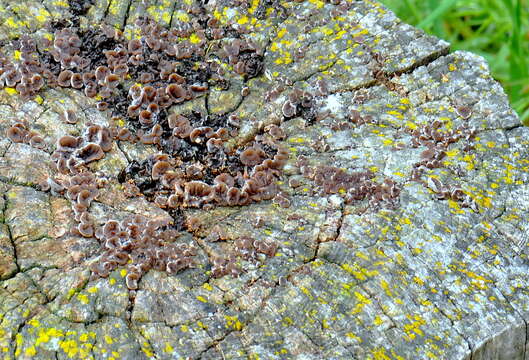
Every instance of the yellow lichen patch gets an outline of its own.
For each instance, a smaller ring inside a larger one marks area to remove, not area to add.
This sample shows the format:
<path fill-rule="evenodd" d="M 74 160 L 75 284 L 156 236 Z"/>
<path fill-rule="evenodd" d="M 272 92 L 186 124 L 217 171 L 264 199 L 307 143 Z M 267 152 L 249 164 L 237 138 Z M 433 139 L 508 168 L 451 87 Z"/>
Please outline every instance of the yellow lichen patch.
<path fill-rule="evenodd" d="M 355 252 L 355 256 L 365 260 L 368 261 L 369 259 L 369 257 L 364 253 L 360 251 L 356 251 L 358 252 Z"/>
<path fill-rule="evenodd" d="M 59 341 L 59 347 L 65 352 L 68 357 L 72 358 L 76 356 L 79 351 L 79 349 L 75 340 L 71 339 L 69 340 Z"/>
<path fill-rule="evenodd" d="M 106 335 L 104 337 L 105 342 L 110 345 L 111 344 L 115 343 L 114 342 L 112 338 L 110 336 Z"/>
<path fill-rule="evenodd" d="M 459 149 L 454 149 L 446 151 L 446 156 L 450 158 L 452 158 L 458 155 L 459 153 Z"/>
<path fill-rule="evenodd" d="M 305 139 L 300 137 L 296 137 L 288 139 L 289 142 L 294 143 L 304 143 L 305 141 Z"/>
<path fill-rule="evenodd" d="M 144 347 L 141 348 L 141 349 L 144 353 L 144 354 L 150 358 L 153 358 L 154 357 L 154 353 L 151 349 Z"/>
<path fill-rule="evenodd" d="M 202 296 L 199 295 L 195 298 L 198 298 L 196 299 L 202 302 L 205 303 L 209 302 L 207 300 L 207 299 Z"/>
<path fill-rule="evenodd" d="M 330 36 L 334 34 L 334 31 L 331 29 L 327 27 L 322 27 L 321 26 L 320 31 L 327 36 Z"/>
<path fill-rule="evenodd" d="M 313 4 L 319 9 L 323 7 L 325 3 L 323 2 L 325 1 L 319 0 L 309 0 L 309 3 Z"/>
<path fill-rule="evenodd" d="M 378 275 L 378 271 L 374 270 L 371 271 L 364 268 L 362 268 L 358 265 L 356 264 L 350 265 L 345 263 L 340 267 L 346 271 L 351 274 L 357 279 L 363 281 L 367 279 L 369 277 L 373 277 L 377 275 Z"/>
<path fill-rule="evenodd" d="M 167 353 L 171 353 L 175 350 L 174 349 L 170 344 L 171 343 L 167 342 L 166 341 L 164 351 Z"/>
<path fill-rule="evenodd" d="M 382 288 L 388 297 L 394 297 L 394 296 L 391 291 L 390 288 L 389 284 L 384 280 L 381 280 L 380 283 Z"/>
<path fill-rule="evenodd" d="M 294 324 L 294 321 L 289 317 L 284 317 L 282 320 L 283 325 L 286 326 L 290 326 Z"/>
<path fill-rule="evenodd" d="M 190 20 L 189 15 L 186 13 L 182 11 L 178 11 L 178 12 L 174 14 L 174 17 L 180 21 L 185 22 L 189 22 Z"/>
<path fill-rule="evenodd" d="M 360 31 L 353 34 L 352 36 L 354 37 L 358 37 L 362 35 L 366 35 L 370 33 L 369 32 L 367 29 L 364 29 Z"/>
<path fill-rule="evenodd" d="M 283 28 L 279 30 L 277 34 L 277 38 L 280 39 L 287 33 L 287 29 L 285 28 Z"/>
<path fill-rule="evenodd" d="M 352 314 L 356 314 L 360 313 L 363 309 L 365 305 L 371 304 L 372 300 L 366 297 L 362 294 L 358 292 L 354 292 L 354 294 L 358 302 L 355 306 L 351 312 Z"/>
<path fill-rule="evenodd" d="M 36 346 L 40 345 L 42 343 L 46 343 L 52 339 L 53 338 L 63 337 L 64 336 L 63 332 L 54 328 L 51 328 L 47 329 L 39 329 L 38 334 L 38 336 L 36 340 L 35 345 Z"/>
<path fill-rule="evenodd" d="M 395 110 L 393 110 L 385 112 L 389 115 L 391 115 L 400 120 L 402 120 L 404 118 L 403 114 L 402 114 L 399 112 Z"/>
<path fill-rule="evenodd" d="M 204 283 L 203 286 L 203 288 L 209 291 L 212 291 L 213 289 L 213 287 L 208 283 Z"/>
<path fill-rule="evenodd" d="M 226 323 L 226 328 L 231 328 L 237 331 L 238 331 L 242 330 L 243 326 L 236 316 L 229 316 L 225 315 Z"/>
<path fill-rule="evenodd" d="M 14 95 L 18 94 L 18 91 L 14 88 L 9 87 L 5 87 L 4 89 L 6 93 L 10 95 Z"/>
<path fill-rule="evenodd" d="M 197 44 L 201 42 L 201 41 L 197 34 L 195 33 L 194 33 L 189 37 L 189 41 L 193 44 Z"/>
<path fill-rule="evenodd" d="M 413 130 L 417 129 L 417 125 L 416 124 L 409 121 L 407 121 L 405 125 L 412 130 Z"/>
<path fill-rule="evenodd" d="M 413 279 L 414 282 L 419 285 L 423 286 L 424 284 L 424 280 L 423 280 L 420 278 L 416 276 L 414 276 Z"/>
<path fill-rule="evenodd" d="M 302 286 L 301 285 L 300 290 L 308 297 L 312 300 L 313 298 L 312 294 L 310 292 L 306 287 Z"/>
<path fill-rule="evenodd" d="M 505 166 L 504 174 L 505 176 L 501 178 L 506 184 L 512 184 L 514 183 L 513 176 L 513 170 L 515 170 L 515 166 L 509 163 L 508 162 Z"/>
<path fill-rule="evenodd" d="M 66 1 L 62 0 L 57 0 L 51 3 L 55 6 L 63 7 L 67 7 L 65 8 L 69 7 L 68 3 Z"/>
<path fill-rule="evenodd" d="M 171 20 L 171 13 L 170 13 L 166 11 L 162 13 L 162 20 L 167 24 L 169 24 Z"/>
<path fill-rule="evenodd" d="M 42 8 L 39 9 L 39 14 L 35 16 L 35 18 L 37 21 L 42 23 L 46 21 L 51 15 L 46 9 Z"/>
<path fill-rule="evenodd" d="M 409 341 L 415 339 L 416 335 L 423 336 L 425 336 L 424 335 L 423 331 L 419 328 L 423 325 L 427 323 L 426 322 L 423 318 L 418 315 L 407 315 L 407 319 L 411 320 L 411 323 L 407 324 L 404 325 L 404 330 L 406 334 L 405 339 Z"/>
<path fill-rule="evenodd" d="M 451 63 L 451 64 L 448 65 L 448 67 L 449 71 L 453 71 L 457 70 L 457 69 L 456 65 Z"/>
<path fill-rule="evenodd" d="M 12 16 L 5 20 L 5 24 L 10 27 L 14 28 L 18 28 L 20 25 L 16 22 Z"/>
<path fill-rule="evenodd" d="M 353 333 L 351 332 L 349 332 L 345 334 L 348 338 L 353 339 L 359 342 L 359 343 L 362 342 L 362 339 Z"/>
<path fill-rule="evenodd" d="M 39 95 L 38 94 L 35 98 L 35 102 L 37 102 L 37 104 L 41 105 L 44 101 L 44 99 Z"/>
<path fill-rule="evenodd" d="M 450 208 L 452 213 L 457 214 L 464 214 L 465 212 L 465 211 L 461 209 L 459 203 L 456 201 L 448 199 L 448 204 Z"/>
<path fill-rule="evenodd" d="M 30 346 L 32 347 L 28 347 L 25 352 L 25 355 L 30 356 L 35 356 L 37 353 L 35 346 Z"/>
<path fill-rule="evenodd" d="M 247 24 L 249 22 L 249 18 L 247 16 L 243 16 L 237 20 L 237 23 L 241 25 Z"/>
<path fill-rule="evenodd" d="M 89 303 L 89 299 L 87 295 L 85 294 L 78 294 L 77 297 L 80 302 L 84 304 L 88 304 Z"/>
<path fill-rule="evenodd" d="M 481 290 L 485 290 L 489 287 L 485 284 L 488 283 L 492 283 L 492 281 L 481 276 L 473 272 L 463 268 L 458 268 L 458 271 L 466 275 L 470 278 L 472 279 L 471 284 L 475 287 Z"/>
<path fill-rule="evenodd" d="M 412 223 L 410 219 L 406 217 L 401 218 L 399 219 L 399 223 L 404 224 L 411 225 Z"/>
<path fill-rule="evenodd" d="M 376 360 L 391 360 L 391 359 L 386 353 L 386 352 L 385 348 L 377 348 L 379 349 L 372 350 L 373 359 Z"/>
<path fill-rule="evenodd" d="M 338 40 L 344 38 L 342 37 L 348 33 L 347 30 L 341 30 L 337 32 L 335 36 L 332 40 Z"/>

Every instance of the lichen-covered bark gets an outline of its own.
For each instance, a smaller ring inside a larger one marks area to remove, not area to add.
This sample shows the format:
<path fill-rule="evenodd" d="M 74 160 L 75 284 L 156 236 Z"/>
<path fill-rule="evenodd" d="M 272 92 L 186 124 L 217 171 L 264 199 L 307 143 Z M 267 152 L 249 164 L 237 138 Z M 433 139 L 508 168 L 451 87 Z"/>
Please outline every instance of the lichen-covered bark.
<path fill-rule="evenodd" d="M 199 247 L 197 267 L 172 275 L 151 270 L 141 280 L 134 298 L 125 285 L 126 269 L 118 268 L 107 278 L 92 278 L 88 265 L 101 254 L 98 240 L 71 235 L 70 201 L 39 190 L 38 184 L 56 172 L 50 159 L 57 139 L 66 133 L 79 134 L 88 122 L 106 125 L 110 119 L 94 108 L 94 102 L 76 90 L 46 90 L 30 101 L 21 100 L 13 89 L 0 90 L 0 297 L 0 353 L 6 359 L 149 359 L 233 359 L 338 358 L 377 359 L 525 359 L 529 308 L 527 247 L 529 206 L 528 147 L 529 130 L 521 126 L 500 86 L 491 78 L 483 58 L 464 52 L 449 53 L 448 44 L 400 22 L 393 14 L 372 1 L 353 1 L 345 13 L 336 13 L 337 5 L 318 0 L 299 2 L 254 0 L 244 9 L 228 1 L 210 1 L 203 7 L 222 23 L 235 23 L 248 28 L 248 36 L 265 49 L 263 74 L 249 80 L 232 74 L 229 90 L 211 90 L 207 96 L 174 107 L 176 112 L 195 110 L 210 114 L 231 113 L 243 120 L 240 134 L 230 144 L 235 147 L 274 122 L 283 130 L 290 156 L 279 185 L 291 203 L 287 209 L 267 200 L 249 206 L 186 211 L 199 219 L 197 231 L 183 235 Z M 15 56 L 8 41 L 26 33 L 46 35 L 41 25 L 53 19 L 69 19 L 84 26 L 106 22 L 121 29 L 131 38 L 135 33 L 134 19 L 145 13 L 167 26 L 189 21 L 188 7 L 203 2 L 99 0 L 84 8 L 81 1 L 29 0 L 22 2 L 0 1 L 0 39 L 8 55 Z M 89 209 L 99 222 L 135 213 L 158 219 L 170 217 L 168 213 L 142 198 L 126 198 L 116 176 L 133 159 L 140 160 L 157 151 L 152 147 L 121 142 L 92 167 L 108 175 L 109 182 Z M 325 192 L 309 172 L 325 165 L 350 173 L 370 171 L 374 185 L 392 179 L 399 191 L 389 202 L 349 201 L 345 190 Z M 275 257 L 247 265 L 239 277 L 212 278 L 208 254 L 222 253 L 240 235 L 279 243 Z M 281 109 L 294 88 L 319 93 L 314 106 L 326 116 L 310 121 L 299 116 L 286 120 Z M 428 157 L 424 143 L 412 144 L 437 120 L 441 132 L 458 138 L 447 145 L 440 163 L 430 167 L 417 165 Z M 24 119 L 46 139 L 45 151 L 8 141 L 5 132 L 18 119 Z M 65 109 L 76 109 L 79 122 L 71 126 L 59 118 Z M 221 229 L 227 241 L 211 242 L 207 236 Z M 448 191 L 459 188 L 465 195 L 443 195 L 435 179 Z M 243 87 L 249 87 L 249 96 L 240 96 Z M 321 92 L 322 79 L 328 89 Z"/>

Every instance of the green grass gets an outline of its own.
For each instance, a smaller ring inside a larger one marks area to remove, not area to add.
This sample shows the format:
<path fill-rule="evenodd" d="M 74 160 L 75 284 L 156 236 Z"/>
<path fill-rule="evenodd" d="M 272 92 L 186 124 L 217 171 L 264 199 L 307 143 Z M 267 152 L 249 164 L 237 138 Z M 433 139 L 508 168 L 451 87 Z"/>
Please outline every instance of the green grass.
<path fill-rule="evenodd" d="M 380 0 L 404 21 L 420 28 L 431 34 L 451 42 L 453 50 L 467 50 L 481 55 L 488 61 L 493 76 L 502 84 L 509 96 L 512 106 L 518 113 L 524 124 L 529 125 L 529 0 Z"/>

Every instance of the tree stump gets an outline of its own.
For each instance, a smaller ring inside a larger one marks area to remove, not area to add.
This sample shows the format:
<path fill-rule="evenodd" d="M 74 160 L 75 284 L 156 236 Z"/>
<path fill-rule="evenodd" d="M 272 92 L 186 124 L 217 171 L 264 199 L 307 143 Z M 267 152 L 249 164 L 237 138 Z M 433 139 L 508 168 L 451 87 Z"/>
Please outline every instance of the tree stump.
<path fill-rule="evenodd" d="M 140 24 L 176 28 L 175 53 L 141 60 L 147 73 L 164 59 L 179 57 L 177 74 L 187 78 L 187 98 L 164 109 L 157 121 L 164 122 L 171 113 L 206 123 L 215 119 L 231 129 L 223 145 L 242 191 L 248 190 L 257 163 L 269 156 L 267 192 L 255 191 L 247 201 L 198 204 L 179 196 L 173 208 L 162 195 L 157 201 L 147 185 L 159 176 L 148 172 L 141 185 L 137 174 L 154 155 L 167 151 L 161 144 L 175 134 L 164 135 L 152 144 L 115 138 L 102 158 L 79 165 L 74 171 L 94 174 L 94 197 L 88 202 L 86 234 L 72 209 L 77 200 L 63 188 L 75 174 L 58 172 L 56 152 L 61 136 L 85 137 L 87 127 L 129 129 L 139 138 L 149 135 L 136 118 L 118 112 L 132 101 L 128 91 L 137 79 L 124 76 L 113 94 L 119 99 L 102 112 L 101 96 L 87 97 L 83 90 L 49 84 L 24 97 L 24 87 L 8 86 L 4 70 L 0 100 L 0 351 L 5 359 L 525 359 L 529 297 L 527 275 L 529 131 L 521 125 L 500 85 L 491 78 L 485 61 L 472 53 L 448 50 L 450 45 L 402 22 L 375 1 L 300 1 L 264 0 L 246 1 L 30 0 L 0 3 L 0 39 L 5 63 L 20 64 L 26 38 L 51 40 L 48 44 L 34 40 L 41 60 L 65 27 L 87 40 L 75 47 L 95 64 L 104 63 L 103 53 L 120 44 L 87 41 L 106 32 L 104 40 L 141 38 Z M 120 265 L 112 262 L 108 274 L 93 273 L 105 255 L 104 239 L 94 233 L 111 219 L 122 221 L 133 215 L 163 224 L 164 246 L 183 243 L 193 248 L 192 262 L 183 267 L 147 267 L 135 284 L 129 272 L 133 256 Z M 204 143 L 182 140 L 194 150 L 192 160 L 174 155 L 169 162 L 189 172 L 191 162 L 207 153 Z M 157 38 L 144 38 L 140 45 L 155 52 Z M 69 66 L 47 57 L 56 74 Z M 198 172 L 217 174 L 198 160 Z M 208 195 L 214 178 L 205 176 Z M 286 163 L 273 157 L 287 151 Z"/>

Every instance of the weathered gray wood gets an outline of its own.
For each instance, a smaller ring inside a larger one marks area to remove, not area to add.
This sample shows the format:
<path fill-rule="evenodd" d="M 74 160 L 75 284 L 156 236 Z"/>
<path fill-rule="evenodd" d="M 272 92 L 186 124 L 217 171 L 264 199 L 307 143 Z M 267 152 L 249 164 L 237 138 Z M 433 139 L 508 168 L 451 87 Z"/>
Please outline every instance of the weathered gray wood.
<path fill-rule="evenodd" d="M 527 244 L 529 206 L 527 129 L 521 126 L 501 87 L 491 77 L 484 59 L 466 52 L 449 53 L 448 44 L 399 21 L 392 13 L 372 1 L 350 1 L 351 7 L 345 14 L 334 14 L 338 6 L 323 1 L 283 2 L 284 16 L 256 0 L 245 10 L 234 7 L 233 1 L 210 0 L 205 8 L 224 22 L 235 21 L 251 29 L 247 36 L 265 48 L 264 74 L 245 83 L 241 77 L 233 76 L 229 91 L 212 90 L 208 96 L 183 104 L 176 111 L 198 109 L 212 113 L 232 112 L 244 120 L 242 131 L 232 145 L 251 137 L 266 125 L 282 119 L 281 108 L 294 87 L 318 92 L 318 80 L 325 79 L 330 93 L 317 98 L 317 106 L 331 115 L 312 126 L 299 117 L 281 123 L 291 155 L 280 187 L 290 197 L 291 207 L 284 209 L 268 201 L 243 207 L 186 212 L 200 218 L 200 229 L 194 236 L 202 251 L 198 268 L 173 275 L 152 271 L 142 278 L 134 303 L 130 303 L 122 269 L 113 272 L 109 278 L 91 280 L 87 264 L 99 255 L 98 241 L 69 235 L 71 220 L 69 201 L 38 190 L 37 183 L 56 173 L 50 158 L 56 139 L 66 133 L 80 134 L 88 121 L 107 125 L 109 117 L 93 108 L 94 102 L 75 90 L 46 90 L 35 100 L 23 101 L 11 90 L 0 90 L 0 349 L 3 358 L 174 359 L 178 358 L 225 359 L 245 358 L 256 359 L 525 359 L 529 308 Z M 352 172 L 370 168 L 380 182 L 389 177 L 402 186 L 396 209 L 368 208 L 366 202 L 345 203 L 342 194 L 319 195 L 313 181 L 300 175 L 301 156 L 311 166 L 331 165 Z M 167 213 L 140 198 L 126 199 L 114 178 L 130 159 L 142 159 L 156 150 L 122 142 L 93 167 L 109 175 L 110 182 L 89 210 L 99 221 L 136 212 L 152 217 L 168 217 Z M 222 245 L 204 240 L 214 226 L 223 228 L 230 240 L 242 235 L 279 242 L 278 254 L 255 267 L 245 263 L 246 272 L 239 277 L 210 278 L 207 254 L 223 252 Z M 154 2 L 98 0 L 80 20 L 82 27 L 106 21 L 132 35 L 135 17 L 146 12 L 164 24 L 186 21 L 192 0 Z M 0 1 L 0 40 L 6 41 L 5 52 L 13 56 L 8 40 L 25 33 L 44 34 L 41 25 L 47 20 L 72 17 L 67 1 L 28 1 L 22 2 Z M 450 145 L 441 167 L 423 172 L 424 184 L 409 179 L 426 146 L 412 147 L 412 131 L 437 120 L 445 132 L 463 126 L 477 130 L 473 140 L 461 139 Z M 48 152 L 12 142 L 3 134 L 17 119 L 25 119 L 46 138 Z M 461 188 L 471 200 L 468 208 L 457 201 L 437 198 L 427 178 L 438 178 L 443 184 Z M 375 121 L 333 131 L 333 123 L 348 122 L 353 109 Z M 58 115 L 68 108 L 80 109 L 78 125 L 62 123 Z M 265 101 L 265 94 L 279 84 L 285 84 L 285 90 L 277 99 Z M 385 76 L 374 76 L 375 56 Z M 460 116 L 463 105 L 472 110 L 469 119 Z M 241 87 L 248 86 L 251 94 L 242 98 Z M 257 10 L 269 13 L 259 20 L 254 16 Z M 299 180 L 301 186 L 289 187 L 291 179 Z M 255 228 L 256 218 L 260 217 L 264 226 Z"/>

